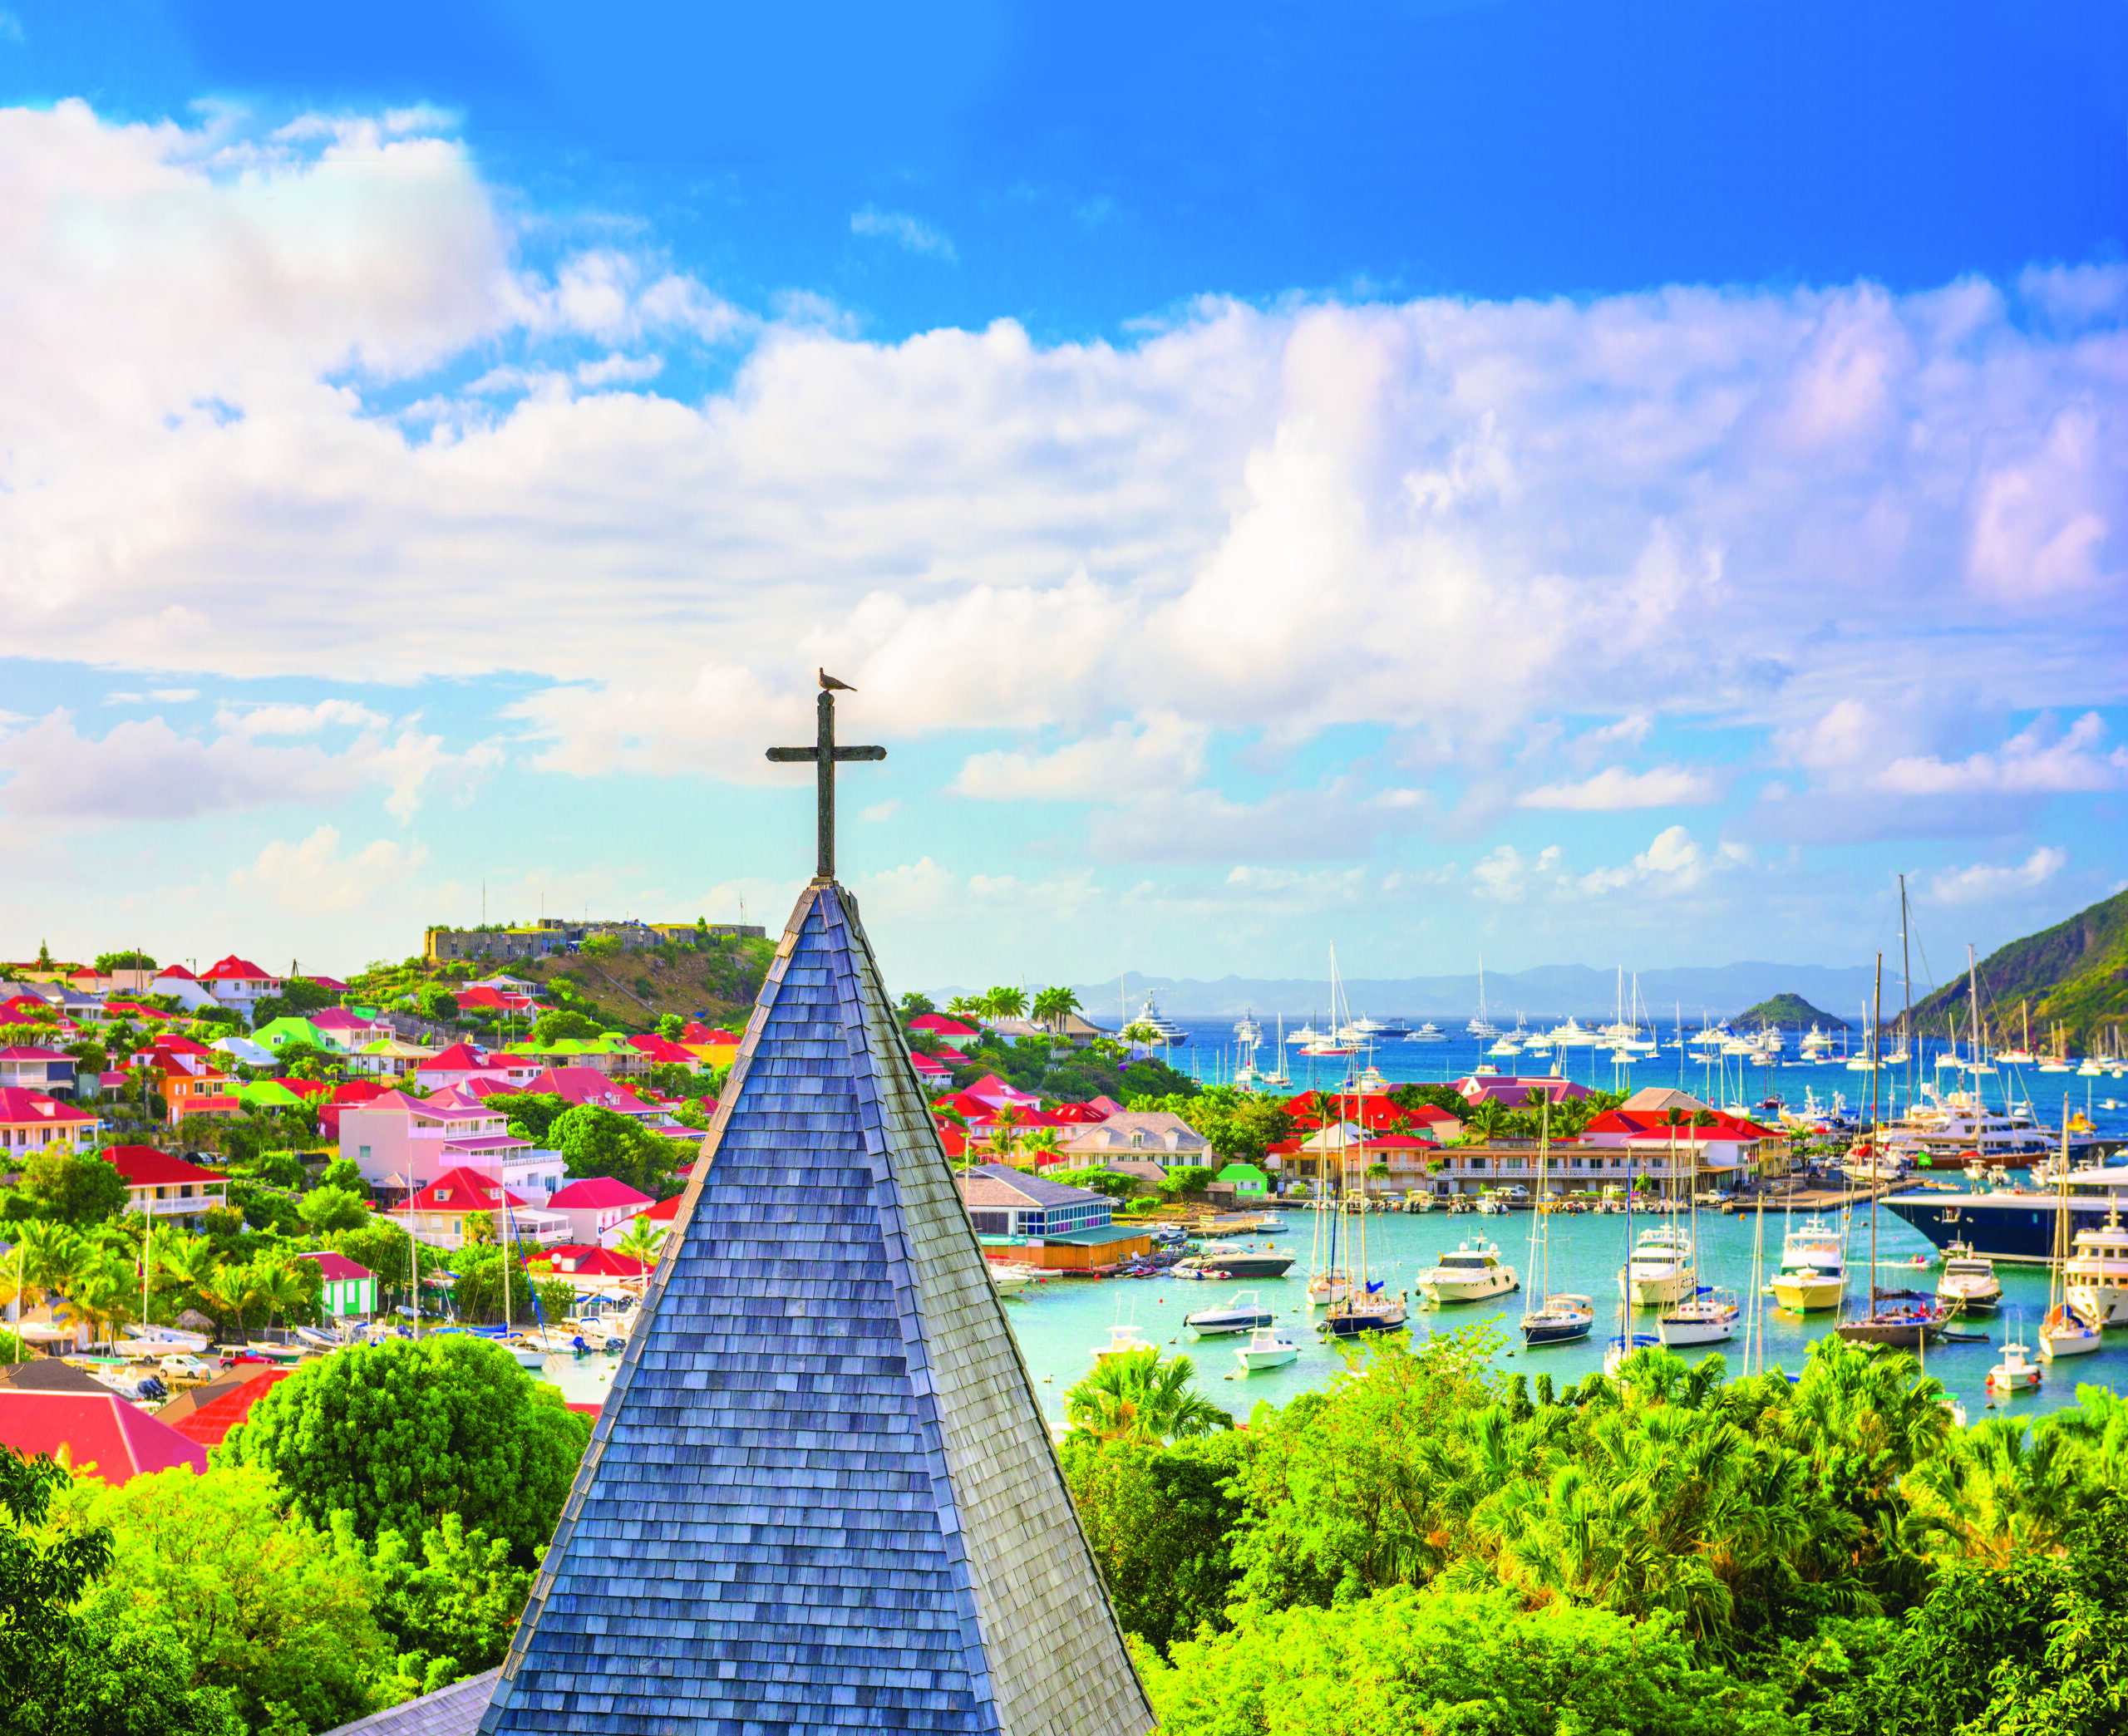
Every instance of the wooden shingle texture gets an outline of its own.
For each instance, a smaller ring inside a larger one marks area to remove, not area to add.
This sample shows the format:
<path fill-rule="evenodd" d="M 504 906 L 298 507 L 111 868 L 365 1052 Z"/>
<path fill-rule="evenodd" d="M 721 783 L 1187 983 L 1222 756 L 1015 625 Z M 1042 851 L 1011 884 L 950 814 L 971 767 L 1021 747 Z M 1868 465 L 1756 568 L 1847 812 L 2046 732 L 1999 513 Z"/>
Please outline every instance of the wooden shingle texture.
<path fill-rule="evenodd" d="M 872 954 L 846 891 L 817 881 L 801 896 L 764 986 L 691 1184 L 484 1721 L 482 1731 L 765 1736 L 866 1729 L 1017 1736 L 1142 1736 L 1154 1721 L 1071 1503 L 1039 1404 L 987 1272 Z"/>

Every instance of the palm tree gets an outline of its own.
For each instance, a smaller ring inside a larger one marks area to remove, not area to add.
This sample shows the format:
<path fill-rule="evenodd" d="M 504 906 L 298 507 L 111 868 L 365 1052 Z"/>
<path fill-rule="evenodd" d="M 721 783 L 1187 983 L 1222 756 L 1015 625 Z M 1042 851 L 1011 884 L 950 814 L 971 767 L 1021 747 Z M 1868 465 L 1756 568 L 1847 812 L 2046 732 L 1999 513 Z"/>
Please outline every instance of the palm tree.
<path fill-rule="evenodd" d="M 656 1263 L 668 1232 L 668 1225 L 652 1221 L 639 1214 L 629 1222 L 626 1230 L 614 1246 L 614 1251 L 626 1257 L 639 1260 L 647 1269 Z"/>
<path fill-rule="evenodd" d="M 1024 1135 L 1018 1143 L 1022 1150 L 1033 1156 L 1037 1168 L 1061 1160 L 1057 1133 L 1052 1128 L 1037 1128 Z"/>
<path fill-rule="evenodd" d="M 155 1262 L 158 1277 L 169 1282 L 156 1285 L 159 1289 L 175 1288 L 189 1301 L 197 1298 L 204 1287 L 211 1281 L 215 1257 L 211 1242 L 204 1236 L 171 1237 L 165 1235 L 155 1247 Z"/>
<path fill-rule="evenodd" d="M 1511 1113 L 1504 1108 L 1498 1099 L 1489 1098 L 1475 1110 L 1466 1125 L 1489 1140 L 1499 1137 L 1506 1132 L 1511 1123 Z"/>
<path fill-rule="evenodd" d="M 90 1255 L 90 1247 L 86 1240 L 63 1225 L 32 1220 L 21 1225 L 18 1233 L 23 1249 L 20 1264 L 24 1290 L 32 1292 L 55 1291 L 64 1293 Z"/>
<path fill-rule="evenodd" d="M 276 1319 L 287 1317 L 293 1325 L 294 1313 L 308 1301 L 308 1292 L 299 1276 L 288 1267 L 278 1265 L 267 1268 L 259 1275 L 256 1287 L 257 1299 L 268 1307 L 270 1326 Z"/>
<path fill-rule="evenodd" d="M 962 1020 L 981 1017 L 986 1011 L 983 1000 L 963 996 L 956 996 L 950 998 L 945 1010 L 948 1016 Z"/>
<path fill-rule="evenodd" d="M 1027 996 L 1022 989 L 1005 986 L 993 986 L 983 999 L 983 1010 L 988 1016 L 1000 1019 L 1021 1017 L 1027 1008 Z"/>
<path fill-rule="evenodd" d="M 91 1336 L 98 1341 L 109 1337 L 115 1324 L 126 1319 L 136 1304 L 138 1291 L 134 1275 L 119 1257 L 106 1254 L 84 1263 L 70 1278 L 65 1294 L 77 1315 L 93 1329 Z"/>
<path fill-rule="evenodd" d="M 998 1109 L 993 1126 L 992 1142 L 999 1156 L 1008 1161 L 1018 1128 L 1026 1119 L 1025 1113 L 1014 1104 L 1007 1102 Z"/>
<path fill-rule="evenodd" d="M 1158 1446 L 1177 1437 L 1204 1435 L 1234 1427 L 1231 1414 L 1215 1407 L 1194 1389 L 1194 1363 L 1185 1355 L 1164 1360 L 1159 1345 L 1108 1356 L 1066 1394 L 1066 1415 L 1076 1440 Z"/>
<path fill-rule="evenodd" d="M 1047 1025 L 1052 1031 L 1061 1033 L 1066 1019 L 1081 1009 L 1081 1002 L 1071 989 L 1059 986 L 1046 988 L 1033 996 L 1032 1014 L 1037 1020 Z"/>
<path fill-rule="evenodd" d="M 1146 1048 L 1158 1046 L 1163 1040 L 1159 1031 L 1149 1022 L 1141 1019 L 1134 1020 L 1125 1025 L 1118 1035 L 1125 1043 Z"/>
<path fill-rule="evenodd" d="M 233 1318 L 240 1335 L 245 1331 L 244 1312 L 259 1297 L 254 1276 L 249 1266 L 226 1261 L 215 1265 L 209 1279 L 199 1289 L 200 1299 L 208 1311 L 225 1322 Z"/>

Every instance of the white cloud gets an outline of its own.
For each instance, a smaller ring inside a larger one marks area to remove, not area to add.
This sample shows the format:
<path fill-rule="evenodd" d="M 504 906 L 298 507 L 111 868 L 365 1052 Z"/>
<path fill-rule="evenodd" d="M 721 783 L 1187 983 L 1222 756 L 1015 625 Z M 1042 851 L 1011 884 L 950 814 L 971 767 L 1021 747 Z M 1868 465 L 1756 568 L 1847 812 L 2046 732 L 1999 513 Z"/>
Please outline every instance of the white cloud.
<path fill-rule="evenodd" d="M 1 113 L 0 450 L 19 455 L 0 499 L 0 595 L 14 655 L 240 677 L 315 676 L 384 682 L 510 670 L 544 682 L 512 709 L 550 770 L 692 772 L 769 781 L 761 739 L 809 740 L 815 665 L 853 680 L 852 740 L 967 729 L 1025 730 L 1034 745 L 967 759 L 966 793 L 1081 790 L 1111 809 L 1089 824 L 1088 848 L 1112 859 L 1262 860 L 1359 850 L 1425 790 L 1304 790 L 1247 803 L 1197 788 L 1222 730 L 1287 746 L 1344 725 L 1434 742 L 1429 766 L 1491 775 L 1565 706 L 1633 709 L 1561 746 L 1561 772 L 1524 803 L 1579 811 L 1708 799 L 1715 772 L 1603 769 L 1681 715 L 1766 730 L 1796 766 L 1882 808 L 1919 791 L 2115 788 L 2121 754 L 2076 734 L 1963 758 L 1972 717 L 2128 698 L 2119 529 L 2128 506 L 2128 300 L 2104 272 L 1896 296 L 1874 286 L 1651 293 L 1582 302 L 1196 304 L 1121 343 L 1037 343 L 1014 322 L 867 342 L 840 309 L 799 293 L 756 317 L 642 251 L 605 246 L 525 268 L 524 240 L 435 113 L 326 117 L 254 140 L 238 124 L 119 125 L 68 104 Z M 380 736 L 359 776 L 392 775 L 397 813 L 451 773 L 450 756 L 418 728 L 337 720 Z M 687 399 L 658 392 L 677 347 L 743 344 L 727 386 Z M 905 214 L 872 212 L 858 233 L 943 243 Z M 381 381 L 409 381 L 421 413 L 371 408 Z M 287 734 L 255 723 L 224 731 L 239 747 Z"/>
<path fill-rule="evenodd" d="M 2052 879 L 2068 863 L 2067 851 L 2059 848 L 2042 846 L 2036 848 L 2023 863 L 2012 865 L 1978 864 L 1943 869 L 1930 877 L 1925 895 L 1933 902 L 1953 905 L 1984 902 L 2008 894 L 2032 889 Z"/>
<path fill-rule="evenodd" d="M 850 232 L 860 236 L 888 239 L 911 253 L 933 257 L 951 263 L 958 258 L 953 243 L 942 231 L 907 214 L 884 211 L 868 206 L 853 214 L 850 220 Z"/>
<path fill-rule="evenodd" d="M 2066 733 L 2055 734 L 2051 719 L 2044 718 L 2006 740 L 1997 751 L 1978 753 L 1951 763 L 1933 756 L 1909 756 L 1892 762 L 1876 779 L 1877 786 L 1896 794 L 1924 795 L 2006 794 L 2017 795 L 2051 794 L 2116 789 L 2128 784 L 2128 748 L 2102 751 L 2107 732 L 2104 720 L 2096 711 L 2081 716 Z"/>
<path fill-rule="evenodd" d="M 354 702 L 329 698 L 308 706 L 283 703 L 244 707 L 224 706 L 218 710 L 214 721 L 218 729 L 247 736 L 308 735 L 334 726 L 382 729 L 388 721 L 384 716 Z"/>
<path fill-rule="evenodd" d="M 1548 784 L 1525 793 L 1516 799 L 1517 805 L 1526 808 L 1593 811 L 1611 811 L 1672 805 L 1702 804 L 1717 799 L 1717 791 L 1713 779 L 1706 773 L 1677 765 L 1667 765 L 1634 774 L 1614 765 L 1578 783 Z"/>
<path fill-rule="evenodd" d="M 864 807 L 860 810 L 860 819 L 869 823 L 879 823 L 894 818 L 904 810 L 905 804 L 899 799 L 891 799 Z"/>
<path fill-rule="evenodd" d="M 231 887 L 262 894 L 283 910 L 299 915 L 345 912 L 383 900 L 397 903 L 402 900 L 409 879 L 426 863 L 426 847 L 380 838 L 347 858 L 339 854 L 340 834 L 334 827 L 322 824 L 298 843 L 275 840 L 264 847 L 249 868 L 239 870 L 231 878 Z"/>
<path fill-rule="evenodd" d="M 1697 842 L 1685 826 L 1674 824 L 1658 834 L 1646 850 L 1636 854 L 1628 864 L 1594 869 L 1575 878 L 1572 887 L 1583 895 L 1602 896 L 1637 886 L 1663 895 L 1698 889 L 1712 874 L 1749 863 L 1752 855 L 1746 846 L 1725 840 L 1709 851 Z"/>
<path fill-rule="evenodd" d="M 336 800 L 367 784 L 384 787 L 387 812 L 406 821 L 434 789 L 459 794 L 482 779 L 500 759 L 491 743 L 455 754 L 438 737 L 403 727 L 395 736 L 370 729 L 337 754 L 312 745 L 279 747 L 261 745 L 252 734 L 230 729 L 211 739 L 180 735 L 160 717 L 119 724 L 99 739 L 81 735 L 68 711 L 57 709 L 28 727 L 0 732 L 0 810 L 16 819 L 87 824 L 173 819 L 283 804 Z"/>
<path fill-rule="evenodd" d="M 1155 792 L 1175 790 L 1195 781 L 1203 771 L 1208 730 L 1171 716 L 1154 716 L 1140 723 L 1117 722 L 1104 735 L 1074 742 L 1046 755 L 1023 750 L 986 752 L 970 757 L 951 787 L 960 795 L 999 800 L 1117 801 Z"/>

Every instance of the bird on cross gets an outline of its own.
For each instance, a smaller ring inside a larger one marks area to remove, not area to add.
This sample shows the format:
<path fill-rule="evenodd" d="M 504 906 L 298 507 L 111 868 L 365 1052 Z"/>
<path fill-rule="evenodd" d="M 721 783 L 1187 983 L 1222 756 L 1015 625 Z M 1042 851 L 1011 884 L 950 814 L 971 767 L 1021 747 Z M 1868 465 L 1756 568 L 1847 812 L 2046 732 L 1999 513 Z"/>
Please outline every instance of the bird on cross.
<path fill-rule="evenodd" d="M 884 760 L 887 750 L 880 745 L 839 746 L 835 740 L 834 692 L 857 691 L 821 670 L 818 672 L 822 690 L 817 701 L 817 740 L 811 747 L 771 747 L 766 751 L 768 760 L 781 762 L 813 761 L 816 768 L 818 843 L 816 878 L 825 882 L 835 878 L 835 766 L 840 762 Z"/>

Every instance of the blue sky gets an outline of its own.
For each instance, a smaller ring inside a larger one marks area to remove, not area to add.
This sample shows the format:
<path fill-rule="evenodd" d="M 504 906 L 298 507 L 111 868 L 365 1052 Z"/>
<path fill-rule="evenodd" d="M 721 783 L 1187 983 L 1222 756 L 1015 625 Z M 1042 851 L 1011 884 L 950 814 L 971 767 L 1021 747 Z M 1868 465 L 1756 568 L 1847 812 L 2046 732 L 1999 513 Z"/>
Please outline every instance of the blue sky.
<path fill-rule="evenodd" d="M 2128 488 L 2128 14 L 2113 7 L 1416 5 L 1339 8 L 757 8 L 9 4 L 0 38 L 0 363 L 15 381 L 0 427 L 0 809 L 20 883 L 0 912 L 0 947 L 306 957 L 324 968 L 410 951 L 425 920 L 564 909 L 778 917 L 809 861 L 806 793 L 758 750 L 804 734 L 817 663 L 858 682 L 845 730 L 889 742 L 889 761 L 848 773 L 845 871 L 910 980 L 1300 972 L 1337 939 L 1377 975 L 1551 962 L 1854 961 L 1882 941 L 1891 875 L 1912 875 L 1931 937 L 1992 944 L 2123 883 Z"/>

